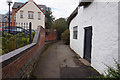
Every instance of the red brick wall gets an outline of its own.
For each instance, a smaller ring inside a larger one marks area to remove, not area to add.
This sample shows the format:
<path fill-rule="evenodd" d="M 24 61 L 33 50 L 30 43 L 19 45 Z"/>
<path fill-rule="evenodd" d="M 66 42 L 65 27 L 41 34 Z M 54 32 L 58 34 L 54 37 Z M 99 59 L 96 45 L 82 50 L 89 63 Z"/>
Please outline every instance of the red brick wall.
<path fill-rule="evenodd" d="M 28 61 L 34 56 L 32 55 L 36 54 L 39 49 L 44 45 L 45 39 L 45 30 L 42 28 L 40 32 L 39 39 L 37 45 L 32 48 L 26 52 L 21 56 L 11 63 L 3 68 L 2 71 L 2 78 L 16 78 L 17 74 L 21 71 L 23 71 L 19 76 L 18 78 L 23 77 L 21 78 L 25 78 L 28 76 L 24 76 L 24 72 L 26 71 L 21 69 L 28 63 Z M 34 65 L 34 64 L 37 60 L 39 57 L 40 52 L 39 54 L 38 52 L 38 56 L 37 56 L 28 64 L 30 65 Z"/>
<path fill-rule="evenodd" d="M 57 32 L 53 30 L 52 29 L 48 35 L 46 35 L 46 41 L 58 40 L 57 39 Z"/>
<path fill-rule="evenodd" d="M 45 29 L 41 28 L 40 31 L 40 33 L 37 45 L 36 45 L 29 50 L 27 51 L 21 56 L 11 63 L 3 68 L 2 71 L 2 78 L 29 78 L 30 75 L 35 66 L 36 65 L 39 58 L 40 52 L 41 52 L 41 48 L 44 46 L 45 40 L 49 41 L 50 40 L 56 40 L 57 38 L 57 33 L 55 31 L 51 31 L 45 38 Z M 35 56 L 35 57 L 32 56 L 36 55 Z M 27 66 L 24 65 L 28 64 L 27 65 Z M 28 61 L 31 60 L 30 62 Z"/>
<path fill-rule="evenodd" d="M 14 23 L 16 23 L 16 19 L 15 21 L 14 17 L 16 14 L 16 9 L 12 9 L 12 26 L 13 26 L 17 25 Z"/>
<path fill-rule="evenodd" d="M 3 27 L 8 26 L 9 24 L 8 22 L 3 22 L 1 23 L 0 21 L 0 27 Z M 12 25 L 12 23 L 10 23 L 10 25 L 11 27 Z M 3 25 L 4 25 L 5 26 L 3 26 Z"/>

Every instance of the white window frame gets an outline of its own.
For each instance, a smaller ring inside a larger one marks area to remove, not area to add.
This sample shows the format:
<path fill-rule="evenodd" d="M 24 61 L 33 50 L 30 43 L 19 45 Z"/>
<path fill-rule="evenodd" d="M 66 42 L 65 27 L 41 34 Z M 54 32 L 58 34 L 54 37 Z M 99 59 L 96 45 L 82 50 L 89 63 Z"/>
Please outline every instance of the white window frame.
<path fill-rule="evenodd" d="M 32 12 L 28 12 L 28 19 L 34 19 L 34 13 Z"/>
<path fill-rule="evenodd" d="M 23 18 L 23 11 L 21 11 L 20 14 L 20 18 Z"/>
<path fill-rule="evenodd" d="M 74 26 L 76 27 L 73 27 L 73 39 L 78 39 L 78 26 Z"/>
<path fill-rule="evenodd" d="M 16 14 L 14 17 L 14 20 L 16 20 Z"/>
<path fill-rule="evenodd" d="M 41 20 L 41 13 L 38 13 L 38 20 Z"/>

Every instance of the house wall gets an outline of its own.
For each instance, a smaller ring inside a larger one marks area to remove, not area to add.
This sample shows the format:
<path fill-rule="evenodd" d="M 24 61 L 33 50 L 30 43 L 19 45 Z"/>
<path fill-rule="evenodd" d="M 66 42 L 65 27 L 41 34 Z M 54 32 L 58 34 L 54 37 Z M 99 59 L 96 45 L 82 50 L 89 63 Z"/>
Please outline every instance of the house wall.
<path fill-rule="evenodd" d="M 15 13 L 16 9 L 12 9 L 12 26 L 16 26 L 16 20 L 14 18 L 16 15 L 16 11 Z"/>
<path fill-rule="evenodd" d="M 20 9 L 16 14 L 16 22 L 19 23 L 24 23 L 22 24 L 32 22 L 32 29 L 35 29 L 33 30 L 37 29 L 38 26 L 43 26 L 41 27 L 45 28 L 45 16 L 39 8 L 32 2 L 28 2 L 25 6 Z M 28 19 L 28 11 L 33 11 L 34 13 L 34 19 Z M 38 12 L 41 12 L 41 20 L 38 20 Z M 20 11 L 23 11 L 23 17 L 21 20 L 20 15 Z M 18 25 L 19 27 L 19 24 Z"/>
<path fill-rule="evenodd" d="M 107 67 L 104 65 L 107 65 L 113 67 L 115 67 L 114 59 L 116 59 L 118 62 L 118 3 L 116 2 L 93 2 L 90 6 L 86 8 L 82 8 L 82 7 L 78 9 L 78 15 L 71 21 L 70 26 L 70 44 L 71 48 L 83 58 L 84 42 L 84 27 L 92 26 L 93 28 L 92 45 L 92 52 L 91 66 L 95 68 L 95 69 L 101 73 L 105 73 L 103 72 L 107 70 Z M 73 39 L 73 28 L 74 26 L 78 26 L 78 38 L 77 40 Z"/>
<path fill-rule="evenodd" d="M 0 27 L 2 27 L 9 26 L 9 23 L 7 22 L 0 22 Z M 12 23 L 10 23 L 10 27 L 11 25 L 12 27 Z"/>
<path fill-rule="evenodd" d="M 118 34 L 120 34 L 120 26 L 119 28 L 120 24 L 120 1 L 118 4 Z M 119 40 L 118 45 L 118 50 L 119 48 L 118 53 L 118 58 L 119 62 L 118 60 L 119 64 L 120 64 L 120 35 L 118 35 L 119 39 L 117 40 Z"/>
<path fill-rule="evenodd" d="M 0 28 L 2 25 L 2 15 L 0 13 Z"/>

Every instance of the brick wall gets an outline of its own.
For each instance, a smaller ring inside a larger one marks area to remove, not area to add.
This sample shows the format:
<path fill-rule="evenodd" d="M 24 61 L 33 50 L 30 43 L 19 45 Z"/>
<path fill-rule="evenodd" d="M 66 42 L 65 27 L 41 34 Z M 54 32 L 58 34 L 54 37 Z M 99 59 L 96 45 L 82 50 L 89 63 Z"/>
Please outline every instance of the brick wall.
<path fill-rule="evenodd" d="M 45 31 L 46 33 L 45 29 L 44 29 L 41 27 L 39 36 L 38 41 L 36 45 L 25 52 L 18 58 L 17 59 L 6 66 L 2 68 L 2 77 L 3 79 L 8 78 L 29 78 L 31 74 L 32 70 L 34 70 L 35 67 L 39 58 L 40 53 L 41 53 L 44 48 L 44 44 L 47 39 L 47 41 L 51 40 L 49 41 L 53 40 L 52 41 L 57 39 L 57 33 L 55 31 L 51 31 L 46 37 L 45 35 Z"/>
<path fill-rule="evenodd" d="M 57 32 L 53 30 L 52 29 L 48 35 L 46 35 L 46 41 L 50 41 L 57 40 Z"/>
<path fill-rule="evenodd" d="M 16 12 L 16 9 L 12 9 L 12 26 L 15 26 L 16 24 L 15 25 L 16 21 L 14 18 L 16 14 L 15 10 Z"/>
<path fill-rule="evenodd" d="M 39 38 L 37 45 L 36 45 L 27 51 L 21 56 L 11 63 L 3 68 L 2 71 L 2 78 L 28 78 L 30 75 L 33 69 L 34 68 L 37 61 L 39 57 L 39 55 L 42 50 L 44 46 L 45 38 L 45 30 L 42 28 L 41 27 Z"/>
<path fill-rule="evenodd" d="M 0 22 L 0 27 L 8 26 L 9 24 L 8 22 Z M 12 27 L 12 23 L 10 23 L 10 27 L 11 25 Z"/>

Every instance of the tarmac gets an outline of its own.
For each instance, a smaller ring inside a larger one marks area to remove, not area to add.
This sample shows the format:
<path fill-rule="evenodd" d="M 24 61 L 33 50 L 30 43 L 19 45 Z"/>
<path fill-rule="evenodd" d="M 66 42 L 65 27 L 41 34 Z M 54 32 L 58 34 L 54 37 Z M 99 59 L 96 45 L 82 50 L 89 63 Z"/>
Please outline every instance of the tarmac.
<path fill-rule="evenodd" d="M 55 43 L 54 43 L 50 45 L 48 49 L 43 53 L 41 54 L 37 65 L 33 73 L 33 76 L 36 78 L 88 78 L 94 76 L 100 76 L 100 74 L 92 68 L 88 62 L 81 58 L 79 57 L 78 59 L 78 55 L 75 52 L 71 50 L 69 46 L 64 44 L 62 41 L 60 41 Z"/>

